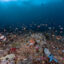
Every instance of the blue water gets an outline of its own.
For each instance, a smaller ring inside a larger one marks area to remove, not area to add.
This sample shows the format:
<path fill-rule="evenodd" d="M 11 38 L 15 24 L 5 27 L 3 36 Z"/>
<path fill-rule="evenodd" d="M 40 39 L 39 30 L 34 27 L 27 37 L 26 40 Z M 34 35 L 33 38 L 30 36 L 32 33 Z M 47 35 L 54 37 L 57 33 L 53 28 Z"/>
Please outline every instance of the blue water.
<path fill-rule="evenodd" d="M 55 25 L 61 24 L 62 26 L 64 23 L 64 0 L 19 0 L 15 1 L 11 0 L 9 1 L 5 1 L 1 0 L 0 3 L 0 26 L 3 25 L 10 25 L 14 24 L 15 25 L 19 25 L 20 26 L 22 24 L 27 24 L 36 23 L 37 24 L 42 23 L 46 23 L 52 25 L 54 24 Z"/>

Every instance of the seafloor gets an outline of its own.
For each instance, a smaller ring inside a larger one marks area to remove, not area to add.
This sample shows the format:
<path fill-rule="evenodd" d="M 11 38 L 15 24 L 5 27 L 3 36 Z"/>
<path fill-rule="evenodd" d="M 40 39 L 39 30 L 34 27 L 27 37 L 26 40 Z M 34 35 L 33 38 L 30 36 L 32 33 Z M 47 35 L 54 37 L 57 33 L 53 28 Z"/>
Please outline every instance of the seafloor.
<path fill-rule="evenodd" d="M 27 32 L 29 33 L 25 33 L 18 35 L 20 34 L 7 33 L 7 35 L 5 36 L 2 34 L 0 34 L 0 64 L 63 64 L 64 60 L 64 45 L 61 41 L 61 38 L 63 37 L 52 35 L 52 37 L 48 37 L 47 32 L 46 35 L 41 32 L 34 32 L 36 33 L 32 32 Z M 4 37 L 5 38 L 2 37 L 3 35 Z M 45 50 L 46 47 L 47 50 Z"/>

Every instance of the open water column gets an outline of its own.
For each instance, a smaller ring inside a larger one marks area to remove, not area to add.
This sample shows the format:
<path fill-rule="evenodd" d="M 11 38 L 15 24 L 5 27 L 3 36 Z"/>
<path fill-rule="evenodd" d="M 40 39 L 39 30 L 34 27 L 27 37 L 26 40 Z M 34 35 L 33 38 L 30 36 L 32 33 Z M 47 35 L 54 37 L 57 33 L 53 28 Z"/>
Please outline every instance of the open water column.
<path fill-rule="evenodd" d="M 60 20 L 64 18 L 63 17 L 64 16 L 63 14 L 64 9 L 63 11 L 64 4 L 63 6 L 63 0 L 0 0 L 0 22 L 1 26 L 3 24 L 18 24 L 27 23 L 36 22 L 37 20 L 37 24 L 40 20 L 40 22 L 45 23 L 51 23 L 52 21 L 51 19 L 50 21 L 50 18 L 55 20 L 52 20 L 55 22 L 57 22 L 57 19 L 60 24 Z M 60 13 L 61 14 L 63 15 L 62 17 L 60 17 Z M 53 18 L 51 18 L 52 16 Z"/>

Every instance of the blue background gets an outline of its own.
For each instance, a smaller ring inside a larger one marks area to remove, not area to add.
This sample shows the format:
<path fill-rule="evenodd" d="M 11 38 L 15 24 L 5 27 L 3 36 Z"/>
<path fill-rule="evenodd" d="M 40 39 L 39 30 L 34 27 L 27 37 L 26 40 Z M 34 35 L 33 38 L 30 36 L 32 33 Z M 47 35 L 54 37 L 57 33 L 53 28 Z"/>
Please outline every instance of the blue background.
<path fill-rule="evenodd" d="M 28 24 L 33 22 L 34 23 L 40 23 L 55 24 L 62 24 L 63 26 L 64 22 L 64 0 L 20 0 L 14 1 L 10 0 L 12 1 L 0 1 L 0 25 L 12 25 L 10 24 L 18 25 L 16 24 L 20 25 L 24 23 L 24 24 Z"/>

